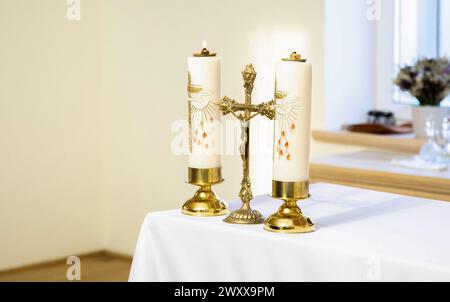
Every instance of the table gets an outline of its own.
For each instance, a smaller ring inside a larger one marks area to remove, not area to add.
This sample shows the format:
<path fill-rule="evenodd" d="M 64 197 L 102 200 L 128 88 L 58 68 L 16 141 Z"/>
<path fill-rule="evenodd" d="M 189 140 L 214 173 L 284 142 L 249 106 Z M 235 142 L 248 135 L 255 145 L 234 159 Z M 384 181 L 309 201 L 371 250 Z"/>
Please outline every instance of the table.
<path fill-rule="evenodd" d="M 264 231 L 261 225 L 253 226 L 228 225 L 222 222 L 223 217 L 207 218 L 194 218 L 181 215 L 179 210 L 149 214 L 145 219 L 139 236 L 129 280 L 134 281 L 238 282 L 291 281 L 450 281 L 450 203 L 327 184 L 316 184 L 311 186 L 312 198 L 301 203 L 303 211 L 315 221 L 318 228 L 316 233 L 293 235 L 281 235 Z M 252 204 L 267 216 L 277 209 L 281 202 L 266 196 L 258 196 Z M 234 201 L 230 203 L 231 209 L 237 209 L 240 202 Z"/>
<path fill-rule="evenodd" d="M 318 158 L 314 158 L 311 163 L 311 177 L 313 181 L 332 183 L 382 191 L 432 199 L 450 201 L 450 170 L 444 171 L 427 171 L 401 167 L 392 165 L 391 161 L 395 159 L 409 159 L 413 155 L 404 153 L 368 150 L 343 154 L 339 154 Z"/>

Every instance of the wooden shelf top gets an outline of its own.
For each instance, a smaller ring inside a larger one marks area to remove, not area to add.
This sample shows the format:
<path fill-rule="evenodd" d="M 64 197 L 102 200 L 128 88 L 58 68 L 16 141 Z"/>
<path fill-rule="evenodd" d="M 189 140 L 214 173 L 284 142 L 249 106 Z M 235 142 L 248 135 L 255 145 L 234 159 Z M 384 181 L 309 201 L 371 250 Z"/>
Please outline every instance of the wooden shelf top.
<path fill-rule="evenodd" d="M 419 153 L 422 146 L 426 143 L 425 139 L 416 139 L 413 134 L 409 135 L 378 135 L 372 134 L 356 133 L 345 131 L 336 131 L 314 130 L 312 134 L 313 138 L 317 141 L 327 143 L 345 145 L 366 147 L 369 148 L 387 150 L 415 154 Z"/>

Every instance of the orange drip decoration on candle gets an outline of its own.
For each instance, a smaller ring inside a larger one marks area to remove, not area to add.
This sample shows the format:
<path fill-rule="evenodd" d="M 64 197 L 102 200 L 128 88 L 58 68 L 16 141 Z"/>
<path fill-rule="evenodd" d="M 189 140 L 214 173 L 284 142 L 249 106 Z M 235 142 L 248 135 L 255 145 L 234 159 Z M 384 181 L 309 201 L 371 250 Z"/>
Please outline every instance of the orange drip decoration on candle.
<path fill-rule="evenodd" d="M 188 98 L 190 109 L 190 115 L 191 127 L 195 127 L 196 124 L 199 128 L 194 129 L 192 137 L 193 144 L 203 148 L 203 150 L 208 150 L 212 144 L 209 140 L 213 129 L 210 125 L 214 123 L 214 119 L 213 116 L 219 111 L 219 104 L 210 101 L 212 95 L 216 92 L 214 91 L 205 92 L 202 86 L 192 84 L 191 75 L 188 73 Z"/>
<path fill-rule="evenodd" d="M 275 121 L 276 129 L 278 133 L 276 139 L 278 142 L 278 158 L 281 159 L 283 158 L 289 161 L 292 159 L 293 155 L 289 150 L 290 145 L 289 141 L 290 137 L 294 134 L 297 127 L 296 125 L 297 115 L 300 108 L 297 104 L 297 99 L 289 97 L 289 93 L 276 90 L 275 94 L 276 102 L 276 106 L 275 104 L 276 114 Z"/>

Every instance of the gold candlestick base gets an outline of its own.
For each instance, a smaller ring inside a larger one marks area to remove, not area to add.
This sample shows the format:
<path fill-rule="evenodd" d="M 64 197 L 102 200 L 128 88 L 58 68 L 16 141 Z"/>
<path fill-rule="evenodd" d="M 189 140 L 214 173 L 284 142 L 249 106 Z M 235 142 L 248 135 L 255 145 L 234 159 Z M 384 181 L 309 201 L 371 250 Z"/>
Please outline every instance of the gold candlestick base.
<path fill-rule="evenodd" d="M 278 233 L 294 234 L 314 232 L 315 228 L 314 223 L 307 217 L 302 213 L 295 200 L 284 200 L 283 204 L 280 208 L 277 213 L 271 216 L 266 220 L 264 228 L 265 230 Z"/>
<path fill-rule="evenodd" d="M 189 168 L 188 175 L 188 183 L 195 185 L 200 187 L 192 199 L 188 200 L 183 206 L 182 211 L 183 214 L 191 216 L 204 217 L 221 216 L 226 215 L 229 213 L 227 204 L 219 199 L 215 194 L 211 186 L 224 182 L 221 175 L 221 168 L 207 169 L 199 169 Z"/>
<path fill-rule="evenodd" d="M 219 216 L 228 215 L 228 206 L 216 196 L 210 185 L 203 186 L 196 192 L 195 196 L 184 204 L 182 211 L 183 214 L 191 216 L 204 217 Z"/>
<path fill-rule="evenodd" d="M 281 182 L 273 181 L 273 190 L 272 197 L 283 200 L 283 204 L 278 211 L 278 212 L 268 218 L 265 222 L 264 230 L 265 230 L 277 233 L 294 234 L 314 232 L 316 229 L 314 224 L 309 218 L 305 216 L 297 205 L 297 201 L 307 199 L 309 196 L 309 182 L 303 182 L 294 183 L 290 182 Z"/>

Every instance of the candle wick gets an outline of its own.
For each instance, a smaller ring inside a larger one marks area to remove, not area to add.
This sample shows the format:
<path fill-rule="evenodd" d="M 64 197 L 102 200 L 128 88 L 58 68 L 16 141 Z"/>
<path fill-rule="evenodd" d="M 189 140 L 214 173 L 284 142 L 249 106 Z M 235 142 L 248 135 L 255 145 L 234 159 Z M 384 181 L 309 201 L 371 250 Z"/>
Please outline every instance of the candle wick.
<path fill-rule="evenodd" d="M 291 57 L 290 55 L 290 59 L 295 60 L 299 60 L 301 59 L 301 55 L 299 54 L 296 53 L 298 52 L 292 52 Z"/>
<path fill-rule="evenodd" d="M 209 55 L 210 53 L 208 49 L 207 48 L 203 48 L 201 52 L 202 55 Z"/>

